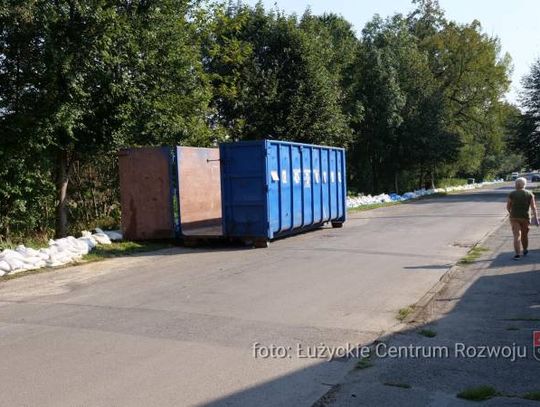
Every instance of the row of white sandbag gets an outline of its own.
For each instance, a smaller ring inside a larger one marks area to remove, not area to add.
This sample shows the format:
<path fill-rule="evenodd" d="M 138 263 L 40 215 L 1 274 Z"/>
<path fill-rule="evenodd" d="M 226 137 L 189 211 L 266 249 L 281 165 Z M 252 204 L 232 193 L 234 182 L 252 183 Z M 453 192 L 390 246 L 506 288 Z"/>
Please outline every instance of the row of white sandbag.
<path fill-rule="evenodd" d="M 403 201 L 443 192 L 450 192 L 470 190 L 493 184 L 504 182 L 501 178 L 496 180 L 450 187 L 431 189 L 422 189 L 404 193 L 403 195 L 382 193 L 374 196 L 360 194 L 356 196 L 349 196 L 346 203 L 348 208 L 353 208 L 361 206 L 388 202 Z"/>
<path fill-rule="evenodd" d="M 111 244 L 111 240 L 121 240 L 122 236 L 120 233 L 113 231 L 106 231 L 96 228 L 94 233 L 83 231 L 81 237 L 77 238 L 70 236 L 62 239 L 50 240 L 48 248 L 42 248 L 37 250 L 20 245 L 14 249 L 6 249 L 0 252 L 0 276 L 28 270 L 33 270 L 45 267 L 54 267 L 64 265 L 81 259 L 83 255 L 89 253 L 93 248 L 99 244 Z"/>

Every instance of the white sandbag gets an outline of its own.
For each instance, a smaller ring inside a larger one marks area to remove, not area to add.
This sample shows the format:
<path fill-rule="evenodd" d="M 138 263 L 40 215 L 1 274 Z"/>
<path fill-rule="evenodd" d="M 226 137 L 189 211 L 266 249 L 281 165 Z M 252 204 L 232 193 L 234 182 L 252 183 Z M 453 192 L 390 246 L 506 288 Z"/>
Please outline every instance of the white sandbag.
<path fill-rule="evenodd" d="M 87 244 L 85 242 L 81 241 L 78 239 L 73 238 L 73 245 L 78 249 L 80 254 L 84 254 L 82 255 L 88 254 L 89 250 L 89 248 Z"/>
<path fill-rule="evenodd" d="M 99 233 L 95 233 L 91 236 L 96 240 L 97 243 L 107 245 L 113 244 L 112 243 L 110 239 L 106 234 L 102 232 L 97 232 Z"/>
<path fill-rule="evenodd" d="M 103 230 L 100 228 L 95 228 L 94 231 L 95 234 L 104 234 L 108 236 L 111 241 L 118 241 L 123 239 L 123 237 L 122 233 L 118 230 Z"/>
<path fill-rule="evenodd" d="M 86 254 L 87 246 L 80 242 L 75 238 L 72 236 L 70 236 L 66 238 L 67 242 L 66 246 L 69 251 L 75 255 L 81 255 Z"/>
<path fill-rule="evenodd" d="M 69 247 L 63 245 L 61 246 L 57 246 L 56 248 L 56 252 L 51 253 L 51 256 L 56 256 L 57 258 L 66 257 L 71 258 L 77 254 L 77 253 L 72 251 Z"/>
<path fill-rule="evenodd" d="M 39 248 L 37 256 L 38 256 L 44 260 L 46 260 L 49 256 L 50 252 L 50 248 Z"/>
<path fill-rule="evenodd" d="M 0 273 L 8 273 L 11 271 L 11 267 L 9 263 L 8 263 L 4 260 L 0 260 Z"/>
<path fill-rule="evenodd" d="M 14 259 L 23 260 L 24 258 L 24 256 L 20 253 L 14 250 L 10 249 L 4 249 L 0 255 L 0 259 L 4 259 L 10 258 Z"/>
<path fill-rule="evenodd" d="M 56 257 L 60 259 L 61 259 L 64 264 L 71 262 L 75 260 L 79 260 L 83 256 L 81 253 L 77 252 L 74 251 L 69 248 L 67 248 L 57 252 Z"/>
<path fill-rule="evenodd" d="M 63 260 L 64 259 L 57 258 L 57 257 L 53 255 L 46 261 L 46 266 L 49 267 L 57 267 L 66 264 Z"/>
<path fill-rule="evenodd" d="M 40 255 L 40 251 L 30 248 L 28 248 L 23 245 L 20 245 L 14 250 L 18 253 L 23 257 L 16 256 L 17 259 L 21 260 L 25 264 L 27 269 L 34 269 L 42 267 L 43 261 Z M 12 252 L 12 257 L 15 257 Z"/>
<path fill-rule="evenodd" d="M 103 233 L 107 235 L 111 241 L 121 241 L 123 238 L 123 236 L 121 232 L 120 231 L 110 230 L 108 231 L 103 231 Z"/>
<path fill-rule="evenodd" d="M 55 267 L 67 264 L 73 262 L 74 258 L 73 254 L 72 256 L 68 251 L 58 251 L 58 252 L 51 254 L 50 258 L 46 261 L 47 266 L 50 267 Z"/>
<path fill-rule="evenodd" d="M 82 237 L 78 238 L 78 240 L 87 246 L 87 250 L 90 251 L 95 247 L 97 246 L 97 241 L 96 243 L 95 239 L 90 236 L 91 237 Z"/>
<path fill-rule="evenodd" d="M 26 257 L 30 256 L 32 257 L 37 256 L 39 255 L 39 251 L 32 248 L 26 247 L 24 245 L 20 245 L 16 247 L 15 251 L 16 251 Z"/>
<path fill-rule="evenodd" d="M 28 256 L 30 257 L 25 257 L 22 261 L 28 266 L 26 267 L 39 268 L 43 261 L 39 256 Z"/>
<path fill-rule="evenodd" d="M 40 264 L 38 263 L 23 262 L 24 266 L 22 270 L 26 271 L 27 270 L 35 270 L 40 268 Z"/>
<path fill-rule="evenodd" d="M 47 248 L 43 248 L 39 250 L 40 252 L 40 256 L 45 258 L 46 260 L 53 252 L 54 254 L 57 250 L 58 249 L 54 246 L 51 246 Z"/>
<path fill-rule="evenodd" d="M 5 257 L 4 260 L 6 262 L 10 265 L 11 271 L 12 272 L 18 271 L 22 271 L 26 269 L 26 266 L 24 262 L 14 257 Z"/>
<path fill-rule="evenodd" d="M 89 247 L 85 242 L 81 241 L 78 240 L 79 250 L 79 251 L 81 255 L 85 255 L 89 253 L 91 249 Z"/>
<path fill-rule="evenodd" d="M 84 250 L 86 250 L 78 240 L 71 236 L 69 237 L 55 240 L 51 246 L 57 248 L 57 253 L 61 253 L 65 256 L 68 256 L 72 258 L 80 257 L 84 254 Z"/>
<path fill-rule="evenodd" d="M 56 267 L 71 263 L 80 259 L 99 244 L 111 244 L 111 239 L 116 240 L 122 240 L 122 235 L 117 231 L 104 231 L 98 228 L 94 234 L 88 231 L 82 231 L 82 237 L 78 238 L 71 236 L 64 238 L 54 240 L 52 239 L 48 241 L 49 247 L 37 250 L 20 245 L 14 250 L 10 249 L 6 249 L 0 252 L 0 276 L 5 274 L 37 269 L 43 267 Z"/>

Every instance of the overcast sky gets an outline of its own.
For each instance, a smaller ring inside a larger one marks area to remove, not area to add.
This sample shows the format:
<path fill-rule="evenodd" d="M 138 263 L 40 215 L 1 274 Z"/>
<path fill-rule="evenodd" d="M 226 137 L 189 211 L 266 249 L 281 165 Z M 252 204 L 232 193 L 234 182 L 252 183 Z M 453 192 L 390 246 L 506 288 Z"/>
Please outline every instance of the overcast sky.
<path fill-rule="evenodd" d="M 441 7 L 445 10 L 447 18 L 462 23 L 468 23 L 475 19 L 480 21 L 484 30 L 487 34 L 497 36 L 501 41 L 502 51 L 510 54 L 513 62 L 512 87 L 507 100 L 516 103 L 522 77 L 529 72 L 531 64 L 540 57 L 540 0 L 439 0 Z M 263 0 L 265 7 L 272 8 L 276 3 L 278 8 L 287 12 L 301 15 L 309 5 L 314 14 L 321 14 L 325 12 L 333 12 L 341 15 L 354 25 L 355 30 L 359 33 L 367 21 L 376 13 L 384 17 L 398 12 L 406 14 L 414 8 L 410 0 Z M 245 3 L 255 5 L 257 0 L 244 0 Z"/>

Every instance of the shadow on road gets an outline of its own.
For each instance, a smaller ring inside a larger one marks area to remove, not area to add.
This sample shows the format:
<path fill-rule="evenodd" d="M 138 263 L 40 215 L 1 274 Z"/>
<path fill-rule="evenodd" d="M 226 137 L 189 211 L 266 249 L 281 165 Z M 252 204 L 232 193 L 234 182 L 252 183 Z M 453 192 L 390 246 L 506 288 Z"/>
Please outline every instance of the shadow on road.
<path fill-rule="evenodd" d="M 410 266 L 406 266 L 402 267 L 405 269 L 414 270 L 418 269 L 421 270 L 427 269 L 440 270 L 446 270 L 453 266 L 451 265 L 453 264 L 446 264 L 442 265 L 428 265 Z"/>
<path fill-rule="evenodd" d="M 510 271 L 505 268 L 517 264 L 511 260 L 512 253 L 504 252 L 489 260 L 489 267 L 482 267 L 480 262 L 459 270 L 454 283 L 440 292 L 430 306 L 429 313 L 443 316 L 425 323 L 413 322 L 410 328 L 381 338 L 379 342 L 388 346 L 409 347 L 448 347 L 449 358 L 391 358 L 371 357 L 368 364 L 358 366 L 349 373 L 344 381 L 329 378 L 328 371 L 335 371 L 336 364 L 343 364 L 344 360 L 317 363 L 313 366 L 275 379 L 206 404 L 210 407 L 235 406 L 292 406 L 311 405 L 317 398 L 308 388 L 318 389 L 320 395 L 325 385 L 329 390 L 314 406 L 373 406 L 462 405 L 456 394 L 469 387 L 489 385 L 502 395 L 486 405 L 505 405 L 511 399 L 515 405 L 527 405 L 532 402 L 520 398 L 526 393 L 540 391 L 540 362 L 533 358 L 532 332 L 540 329 L 540 275 L 539 269 L 540 250 L 532 250 L 529 257 L 519 264 L 520 268 Z M 457 343 L 469 348 L 506 346 L 526 348 L 526 357 L 512 361 L 508 358 L 466 357 L 455 353 Z M 341 369 L 344 374 L 356 364 L 357 360 L 353 359 Z M 426 332 L 432 332 L 435 337 L 426 337 Z M 467 289 L 466 280 L 473 281 Z M 444 266 L 421 266 L 438 268 Z"/>
<path fill-rule="evenodd" d="M 492 265 L 496 265 L 496 267 L 506 267 L 525 266 L 529 266 L 533 269 L 539 265 L 540 261 L 540 250 L 530 250 L 527 256 L 523 256 L 518 260 L 513 260 L 514 252 L 507 252 L 499 254 L 493 261 Z"/>

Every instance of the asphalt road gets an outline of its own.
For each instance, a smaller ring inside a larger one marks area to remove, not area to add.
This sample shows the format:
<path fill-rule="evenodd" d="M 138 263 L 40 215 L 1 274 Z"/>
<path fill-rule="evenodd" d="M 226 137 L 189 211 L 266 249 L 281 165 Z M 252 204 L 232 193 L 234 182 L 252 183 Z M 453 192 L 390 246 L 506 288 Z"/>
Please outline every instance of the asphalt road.
<path fill-rule="evenodd" d="M 374 346 L 369 368 L 352 370 L 341 383 L 328 393 L 321 404 L 327 407 L 348 407 L 373 406 L 396 407 L 422 406 L 439 407 L 470 407 L 475 403 L 456 396 L 466 389 L 490 386 L 496 390 L 494 397 L 476 404 L 485 407 L 538 407 L 538 399 L 531 396 L 540 392 L 540 356 L 535 357 L 533 347 L 533 331 L 540 331 L 540 228 L 531 227 L 529 253 L 519 261 L 513 261 L 513 239 L 510 226 L 506 223 L 481 244 L 486 250 L 474 263 L 453 268 L 445 283 L 430 302 L 414 316 L 414 322 L 398 332 L 384 337 Z M 385 350 L 410 347 L 422 349 L 428 356 L 415 357 L 414 353 L 399 357 L 389 357 Z M 427 338 L 419 333 L 428 329 L 436 336 Z M 437 349 L 446 349 L 446 353 L 436 354 Z M 487 350 L 482 355 L 482 348 L 491 349 L 491 356 Z M 377 353 L 377 345 L 383 350 Z"/>
<path fill-rule="evenodd" d="M 397 311 L 418 301 L 473 244 L 500 224 L 505 215 L 504 202 L 509 187 L 425 200 L 351 215 L 343 229 L 323 229 L 274 242 L 269 249 L 223 248 L 189 249 L 177 248 L 125 259 L 117 259 L 11 280 L 0 285 L 0 406 L 179 406 L 198 405 L 221 406 L 310 406 L 351 369 L 353 361 L 301 357 L 317 350 L 316 345 L 341 346 L 367 343 L 397 326 Z M 280 349 L 273 352 L 285 357 L 262 358 L 272 344 Z M 255 358 L 253 343 L 260 344 Z"/>

